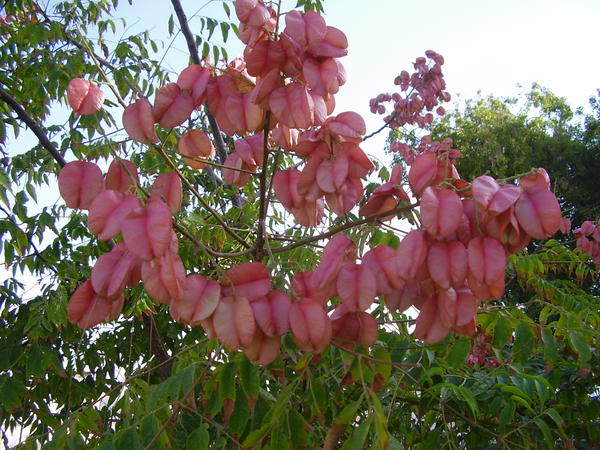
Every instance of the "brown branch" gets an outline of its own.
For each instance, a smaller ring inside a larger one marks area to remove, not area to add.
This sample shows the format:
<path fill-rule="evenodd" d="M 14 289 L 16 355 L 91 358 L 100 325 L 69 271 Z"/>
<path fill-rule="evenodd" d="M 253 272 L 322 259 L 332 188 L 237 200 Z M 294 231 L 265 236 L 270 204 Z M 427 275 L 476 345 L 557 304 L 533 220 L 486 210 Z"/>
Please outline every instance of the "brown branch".
<path fill-rule="evenodd" d="M 198 200 L 204 208 L 208 210 L 211 214 L 219 223 L 227 233 L 237 241 L 245 248 L 249 249 L 251 246 L 228 226 L 220 215 L 209 205 L 206 202 L 197 190 L 186 178 L 181 172 L 162 148 L 162 147 L 153 143 L 153 147 L 158 152 L 172 169 L 177 173 L 181 180 Z"/>
<path fill-rule="evenodd" d="M 421 364 L 409 363 L 398 363 L 391 361 L 380 360 L 360 353 L 354 351 L 332 341 L 331 345 L 339 349 L 356 357 L 360 358 L 374 362 L 378 364 L 389 365 L 394 367 L 398 367 L 405 368 L 403 367 L 418 368 L 423 366 Z"/>
<path fill-rule="evenodd" d="M 286 251 L 317 241 L 328 238 L 340 232 L 362 225 L 373 222 L 377 222 L 378 220 L 391 214 L 397 214 L 414 208 L 419 206 L 419 202 L 416 203 L 395 208 L 382 213 L 367 217 L 363 219 L 352 221 L 342 225 L 332 228 L 327 232 L 300 240 L 286 246 L 273 249 L 272 253 L 280 253 Z"/>
<path fill-rule="evenodd" d="M 265 232 L 265 221 L 268 208 L 267 191 L 267 184 L 268 162 L 269 153 L 268 138 L 269 134 L 270 110 L 266 115 L 263 133 L 263 163 L 260 175 L 260 190 L 259 197 L 260 201 L 259 206 L 259 217 L 257 227 L 257 235 L 254 256 L 255 261 L 261 261 L 264 255 L 264 248 L 266 239 Z"/>
<path fill-rule="evenodd" d="M 397 113 L 395 110 L 389 120 L 384 122 L 384 125 L 377 130 L 365 136 L 364 136 L 362 140 L 364 141 L 378 134 L 386 128 L 395 120 Z"/>
<path fill-rule="evenodd" d="M 49 139 L 42 128 L 25 110 L 17 100 L 1 88 L 0 89 L 0 99 L 1 99 L 10 106 L 20 119 L 26 124 L 39 140 L 42 145 L 53 157 L 62 168 L 66 165 L 66 161 L 55 146 Z"/>
<path fill-rule="evenodd" d="M 158 372 L 162 379 L 169 379 L 173 362 L 166 350 L 160 337 L 160 334 L 153 315 L 142 314 L 143 330 L 150 342 L 152 354 L 157 358 L 158 362 L 154 369 Z"/>

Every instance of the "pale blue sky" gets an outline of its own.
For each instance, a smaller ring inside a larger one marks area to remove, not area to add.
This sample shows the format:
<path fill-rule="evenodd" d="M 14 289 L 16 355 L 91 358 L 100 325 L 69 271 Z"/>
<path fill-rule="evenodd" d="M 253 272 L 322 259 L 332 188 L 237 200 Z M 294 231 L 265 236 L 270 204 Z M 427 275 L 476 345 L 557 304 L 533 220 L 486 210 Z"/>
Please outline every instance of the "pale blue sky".
<path fill-rule="evenodd" d="M 477 94 L 514 95 L 519 92 L 518 83 L 527 89 L 534 81 L 567 98 L 572 107 L 586 106 L 588 99 L 600 85 L 600 65 L 598 48 L 600 43 L 600 0 L 505 0 L 501 1 L 463 0 L 398 1 L 394 0 L 324 0 L 326 22 L 345 31 L 349 41 L 349 55 L 341 60 L 346 68 L 348 80 L 336 97 L 337 113 L 347 110 L 357 111 L 366 118 L 368 131 L 377 129 L 382 117 L 369 114 L 368 100 L 381 92 L 393 90 L 393 79 L 403 69 L 410 70 L 413 60 L 429 48 L 442 54 L 446 61 L 444 68 L 448 90 L 454 99 L 471 97 Z M 159 38 L 166 35 L 166 20 L 172 10 L 170 0 L 146 1 L 150 8 L 140 8 L 138 0 L 131 8 L 123 0 L 119 11 L 126 15 L 133 30 L 152 29 L 152 37 Z M 181 0 L 189 18 L 199 9 L 202 15 L 224 17 L 221 1 Z M 187 63 L 187 49 L 180 39 L 169 54 L 168 61 L 174 71 L 180 71 Z M 240 56 L 243 48 L 239 42 L 230 39 L 230 57 Z M 383 136 L 371 143 L 368 150 L 376 154 L 383 144 Z M 296 5 L 294 0 L 282 0 L 282 12 Z M 192 28 L 200 22 L 191 18 Z"/>

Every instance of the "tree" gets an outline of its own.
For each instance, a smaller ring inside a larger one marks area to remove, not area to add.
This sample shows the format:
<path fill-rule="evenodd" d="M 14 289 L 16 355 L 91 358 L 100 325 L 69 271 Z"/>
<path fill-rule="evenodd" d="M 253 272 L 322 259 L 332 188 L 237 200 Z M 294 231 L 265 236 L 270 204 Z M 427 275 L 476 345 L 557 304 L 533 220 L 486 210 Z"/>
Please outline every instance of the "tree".
<path fill-rule="evenodd" d="M 554 189 L 561 201 L 563 210 L 570 216 L 574 223 L 580 223 L 584 220 L 598 218 L 600 201 L 596 187 L 595 174 L 600 167 L 600 153 L 597 141 L 593 139 L 595 118 L 591 115 L 586 116 L 584 122 L 576 121 L 576 115 L 566 101 L 538 85 L 534 84 L 529 92 L 520 97 L 506 98 L 486 97 L 466 101 L 462 107 L 451 112 L 430 129 L 433 140 L 440 140 L 449 136 L 465 157 L 458 160 L 457 167 L 468 180 L 485 171 L 491 175 L 500 178 L 525 171 L 532 167 L 545 167 L 552 178 Z M 591 105 L 597 104 L 592 97 Z"/>
<path fill-rule="evenodd" d="M 226 19 L 198 18 L 204 34 L 194 35 L 178 0 L 167 26 L 173 33 L 177 22 L 190 52 L 190 65 L 174 79 L 161 67 L 157 45 L 146 32 L 110 43 L 118 25 L 110 16 L 117 2 L 59 2 L 54 12 L 33 2 L 9 2 L 1 31 L 3 61 L 8 69 L 0 79 L 3 136 L 27 129 L 40 141 L 30 150 L 11 157 L 1 172 L 3 255 L 13 275 L 3 283 L 0 340 L 0 417 L 6 447 L 16 432 L 23 447 L 182 448 L 294 447 L 361 448 L 368 442 L 374 447 L 489 446 L 528 447 L 540 441 L 582 447 L 597 440 L 596 355 L 598 313 L 594 297 L 574 284 L 558 286 L 546 282 L 546 270 L 572 270 L 581 279 L 595 276 L 585 257 L 551 240 L 547 259 L 519 252 L 532 238 L 548 238 L 557 230 L 560 213 L 544 169 L 526 168 L 516 184 L 479 176 L 471 185 L 455 176 L 455 152 L 440 146 L 415 154 L 407 174 L 414 202 L 404 189 L 401 166 L 379 172 L 384 183 L 363 199 L 361 180 L 375 167 L 359 146 L 366 134 L 363 120 L 354 112 L 333 113 L 332 98 L 346 78 L 339 59 L 345 54 L 345 34 L 323 22 L 321 2 L 303 1 L 282 19 L 278 10 L 252 0 L 223 3 Z M 426 125 L 447 99 L 440 55 L 430 50 L 396 80 L 402 93 L 378 95 L 371 104 L 375 112 L 386 112 L 384 102 L 395 102 L 385 126 Z M 520 308 L 502 302 L 507 262 L 510 271 L 537 290 L 544 311 L 535 323 Z M 224 48 L 210 40 L 217 29 L 225 42 L 232 29 L 246 45 L 243 59 L 219 63 Z M 476 220 L 492 223 L 496 213 L 514 215 L 512 234 L 476 230 Z M 41 294 L 25 302 L 18 272 L 37 276 Z M 65 124 L 50 125 L 51 113 L 66 98 L 73 110 Z M 62 200 L 47 205 L 44 197 L 57 176 Z M 417 227 L 408 233 L 386 223 L 394 217 L 407 218 Z M 416 321 L 403 312 L 412 304 L 420 310 Z"/>

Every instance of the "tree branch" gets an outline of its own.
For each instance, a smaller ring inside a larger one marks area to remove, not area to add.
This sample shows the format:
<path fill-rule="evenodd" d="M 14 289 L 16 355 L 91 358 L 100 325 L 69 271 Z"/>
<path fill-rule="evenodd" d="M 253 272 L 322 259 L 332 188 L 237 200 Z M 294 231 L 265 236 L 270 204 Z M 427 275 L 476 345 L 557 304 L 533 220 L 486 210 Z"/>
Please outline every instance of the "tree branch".
<path fill-rule="evenodd" d="M 182 181 L 198 200 L 211 214 L 215 218 L 228 234 L 241 244 L 245 248 L 252 248 L 247 242 L 231 229 L 219 214 L 209 205 L 206 202 L 194 186 L 186 179 L 160 145 L 152 144 L 153 148 L 160 154 L 167 163 L 178 175 Z"/>
<path fill-rule="evenodd" d="M 324 233 L 306 238 L 285 246 L 273 249 L 272 254 L 284 252 L 316 241 L 328 238 L 340 232 L 362 225 L 373 222 L 377 222 L 378 220 L 391 214 L 397 214 L 414 208 L 418 206 L 420 202 L 395 208 L 388 211 L 358 220 L 354 221 L 335 227 Z"/>
<path fill-rule="evenodd" d="M 47 149 L 49 153 L 53 156 L 57 163 L 62 167 L 66 166 L 66 161 L 55 146 L 49 139 L 41 127 L 25 110 L 16 99 L 1 88 L 0 89 L 0 98 L 12 108 L 19 118 L 21 120 L 26 124 L 39 140 L 43 147 Z"/>
<path fill-rule="evenodd" d="M 154 369 L 158 372 L 161 377 L 166 380 L 170 377 L 173 362 L 166 350 L 160 337 L 160 333 L 159 331 L 153 315 L 142 314 L 143 330 L 149 340 L 152 353 L 157 359 L 158 363 Z"/>
<path fill-rule="evenodd" d="M 263 163 L 260 175 L 260 190 L 259 197 L 260 201 L 259 206 L 259 218 L 257 226 L 257 234 L 254 257 L 256 261 L 262 260 L 264 253 L 264 248 L 266 240 L 265 231 L 265 226 L 266 214 L 268 209 L 267 190 L 268 189 L 267 184 L 268 162 L 269 153 L 268 138 L 269 134 L 270 110 L 266 115 L 264 128 L 263 131 Z"/>

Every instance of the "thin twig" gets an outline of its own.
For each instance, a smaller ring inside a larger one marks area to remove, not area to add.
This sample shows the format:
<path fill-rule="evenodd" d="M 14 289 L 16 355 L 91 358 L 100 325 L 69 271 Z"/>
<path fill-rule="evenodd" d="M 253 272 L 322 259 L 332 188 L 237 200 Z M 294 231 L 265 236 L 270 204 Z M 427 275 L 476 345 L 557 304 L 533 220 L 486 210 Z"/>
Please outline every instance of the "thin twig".
<path fill-rule="evenodd" d="M 152 144 L 153 148 L 158 152 L 172 169 L 177 173 L 181 180 L 199 201 L 205 209 L 207 209 L 216 220 L 220 223 L 224 230 L 245 248 L 252 248 L 249 244 L 227 225 L 221 216 L 208 204 L 197 190 L 185 177 L 162 148 L 160 145 Z"/>
<path fill-rule="evenodd" d="M 394 112 L 388 121 L 384 122 L 384 125 L 377 130 L 365 136 L 364 136 L 362 140 L 364 141 L 378 134 L 386 128 L 394 121 L 397 114 L 396 110 Z"/>
<path fill-rule="evenodd" d="M 331 345 L 339 349 L 356 357 L 360 358 L 374 362 L 378 364 L 389 365 L 395 367 L 403 367 L 418 368 L 423 366 L 421 364 L 411 363 L 398 363 L 391 361 L 380 360 L 360 353 L 354 351 L 332 341 Z"/>
<path fill-rule="evenodd" d="M 412 204 L 403 206 L 392 209 L 385 212 L 381 213 L 358 220 L 352 221 L 342 225 L 335 227 L 324 233 L 306 238 L 285 246 L 273 249 L 273 254 L 284 252 L 307 244 L 313 242 L 328 238 L 340 232 L 362 225 L 377 221 L 382 218 L 393 214 L 397 214 L 414 208 L 418 206 L 419 202 Z"/>

